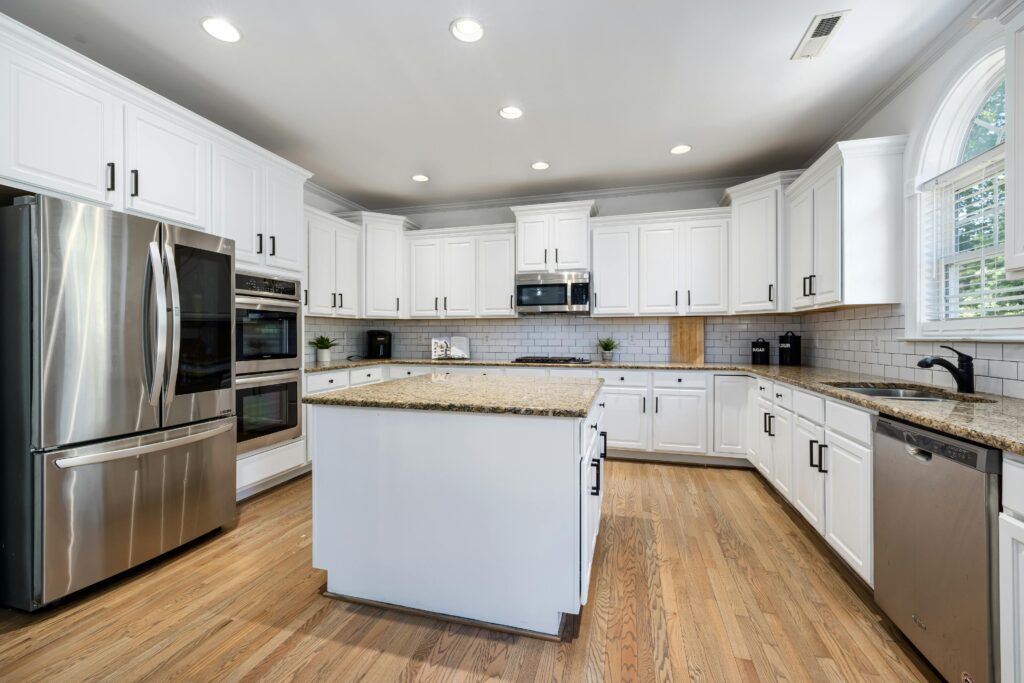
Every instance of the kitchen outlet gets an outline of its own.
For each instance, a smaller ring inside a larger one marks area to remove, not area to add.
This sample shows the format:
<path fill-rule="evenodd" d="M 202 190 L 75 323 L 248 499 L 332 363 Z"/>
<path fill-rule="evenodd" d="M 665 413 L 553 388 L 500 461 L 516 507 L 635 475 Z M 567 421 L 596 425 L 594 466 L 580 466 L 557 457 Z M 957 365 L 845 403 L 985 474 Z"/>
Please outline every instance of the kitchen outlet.
<path fill-rule="evenodd" d="M 732 340 L 732 336 L 729 332 L 725 332 L 722 336 L 722 340 L 723 346 L 729 346 Z"/>
<path fill-rule="evenodd" d="M 640 342 L 643 336 L 639 333 L 630 333 L 628 336 L 628 342 L 631 344 L 635 344 Z"/>
<path fill-rule="evenodd" d="M 881 334 L 875 334 L 872 339 L 872 350 L 875 352 L 884 352 L 884 343 Z"/>

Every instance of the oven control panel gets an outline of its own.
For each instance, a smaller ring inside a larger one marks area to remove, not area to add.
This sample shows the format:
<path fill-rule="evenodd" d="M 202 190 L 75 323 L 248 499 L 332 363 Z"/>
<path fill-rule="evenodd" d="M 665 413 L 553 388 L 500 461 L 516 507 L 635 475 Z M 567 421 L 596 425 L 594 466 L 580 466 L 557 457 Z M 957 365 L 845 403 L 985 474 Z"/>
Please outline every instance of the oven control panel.
<path fill-rule="evenodd" d="M 240 273 L 236 273 L 236 294 L 245 294 L 298 300 L 300 284 L 297 280 L 284 280 Z"/>

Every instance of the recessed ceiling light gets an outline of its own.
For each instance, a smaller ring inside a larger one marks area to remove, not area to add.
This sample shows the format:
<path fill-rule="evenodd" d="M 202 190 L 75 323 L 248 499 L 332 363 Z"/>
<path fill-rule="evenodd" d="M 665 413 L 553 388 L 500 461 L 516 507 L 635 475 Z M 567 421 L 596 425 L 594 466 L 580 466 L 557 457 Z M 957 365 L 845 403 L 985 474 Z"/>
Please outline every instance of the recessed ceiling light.
<path fill-rule="evenodd" d="M 226 19 L 218 17 L 207 17 L 202 20 L 201 24 L 203 28 L 208 34 L 217 39 L 225 42 L 234 43 L 239 41 L 241 37 L 240 31 Z"/>
<path fill-rule="evenodd" d="M 421 174 L 417 174 L 412 176 L 412 180 L 416 182 L 427 182 L 430 178 L 426 175 Z"/>
<path fill-rule="evenodd" d="M 531 164 L 531 168 L 535 170 L 547 170 L 550 166 L 550 164 L 544 161 L 538 161 Z"/>
<path fill-rule="evenodd" d="M 480 22 L 471 18 L 465 17 L 454 20 L 450 25 L 450 31 L 455 38 L 463 42 L 475 42 L 481 39 L 483 35 L 483 27 Z"/>
<path fill-rule="evenodd" d="M 675 146 L 671 148 L 670 153 L 676 155 L 680 155 L 685 154 L 691 151 L 692 147 L 686 144 L 681 144 Z"/>
<path fill-rule="evenodd" d="M 524 114 L 521 108 L 514 106 L 506 106 L 499 109 L 499 115 L 506 119 L 518 119 Z"/>

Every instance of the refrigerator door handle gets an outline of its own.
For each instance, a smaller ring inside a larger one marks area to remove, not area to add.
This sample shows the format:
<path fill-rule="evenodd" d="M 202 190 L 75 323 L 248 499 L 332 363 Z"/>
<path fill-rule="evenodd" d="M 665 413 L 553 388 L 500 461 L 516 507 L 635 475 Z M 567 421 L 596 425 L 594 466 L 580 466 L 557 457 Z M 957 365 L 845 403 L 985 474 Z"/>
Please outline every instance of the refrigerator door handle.
<path fill-rule="evenodd" d="M 170 291 L 171 331 L 171 337 L 170 360 L 167 375 L 165 390 L 165 404 L 169 406 L 175 395 L 176 380 L 179 368 L 181 323 L 180 300 L 177 271 L 173 253 L 173 247 L 166 247 L 164 256 L 167 268 L 167 275 Z"/>
<path fill-rule="evenodd" d="M 66 457 L 55 460 L 54 464 L 61 469 L 66 469 L 74 467 L 109 462 L 144 455 L 148 453 L 165 450 L 205 440 L 236 428 L 233 420 L 217 423 L 211 426 L 206 426 L 201 430 L 178 438 L 167 440 L 161 440 L 151 443 L 105 452 Z"/>
<path fill-rule="evenodd" d="M 155 288 L 156 308 L 156 356 L 154 360 L 149 384 L 149 394 L 148 401 L 151 406 L 157 406 L 163 388 L 164 376 L 164 368 L 166 356 L 167 319 L 166 314 L 167 302 L 159 244 L 152 241 L 149 246 L 150 276 L 152 283 Z M 144 320 L 144 339 L 149 340 L 149 320 Z M 145 347 L 148 355 L 150 344 L 146 343 Z M 148 308 L 148 291 L 146 297 Z"/>

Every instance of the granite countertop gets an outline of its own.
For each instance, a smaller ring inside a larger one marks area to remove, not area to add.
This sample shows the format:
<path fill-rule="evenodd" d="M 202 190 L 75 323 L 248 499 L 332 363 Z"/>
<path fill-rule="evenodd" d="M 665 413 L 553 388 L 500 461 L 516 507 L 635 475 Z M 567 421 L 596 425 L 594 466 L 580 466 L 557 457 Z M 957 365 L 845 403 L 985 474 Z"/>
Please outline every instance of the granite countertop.
<path fill-rule="evenodd" d="M 458 375 L 437 372 L 424 375 L 310 395 L 303 398 L 303 403 L 315 405 L 369 407 L 396 409 L 508 414 L 576 418 L 586 417 L 602 386 L 604 380 L 592 378 L 549 378 Z"/>
<path fill-rule="evenodd" d="M 924 386 L 904 381 L 888 380 L 877 376 L 819 367 L 736 364 L 697 364 L 662 362 L 594 362 L 587 365 L 530 364 L 536 367 L 564 367 L 590 369 L 688 370 L 718 372 L 740 372 L 782 382 L 874 411 L 880 414 L 933 429 L 940 432 L 1024 455 L 1024 400 L 987 394 L 970 395 L 967 399 L 936 402 L 910 401 L 870 397 L 848 391 L 834 384 L 854 384 L 884 387 L 920 388 L 956 397 L 954 393 L 930 386 Z M 448 366 L 530 366 L 509 361 L 459 360 L 390 359 L 382 360 L 337 361 L 331 363 L 306 365 L 306 372 L 337 370 L 370 365 L 395 364 Z M 541 378 L 529 378 L 528 382 L 535 387 Z"/>

